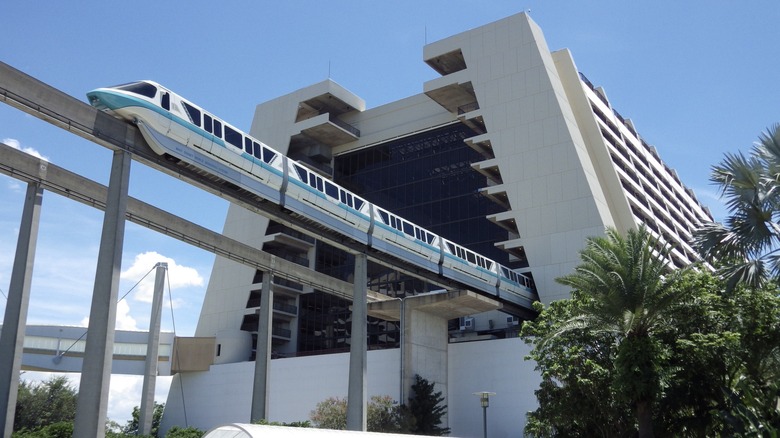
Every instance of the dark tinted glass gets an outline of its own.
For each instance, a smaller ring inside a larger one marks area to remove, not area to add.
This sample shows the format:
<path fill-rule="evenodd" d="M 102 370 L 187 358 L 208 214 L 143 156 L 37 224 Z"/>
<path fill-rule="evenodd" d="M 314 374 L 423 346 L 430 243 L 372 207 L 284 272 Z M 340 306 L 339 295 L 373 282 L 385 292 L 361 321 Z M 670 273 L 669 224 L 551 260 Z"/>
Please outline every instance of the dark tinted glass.
<path fill-rule="evenodd" d="M 235 146 L 240 149 L 243 149 L 242 145 L 242 141 L 243 137 L 240 133 L 228 126 L 225 126 L 225 140 L 229 143 Z"/>
<path fill-rule="evenodd" d="M 150 98 L 154 98 L 157 92 L 157 88 L 153 85 L 145 82 L 137 82 L 111 87 L 113 88 L 130 92 L 134 93 Z"/>
<path fill-rule="evenodd" d="M 509 257 L 507 253 L 495 247 L 494 243 L 508 239 L 508 232 L 487 220 L 486 216 L 501 211 L 501 207 L 479 194 L 479 189 L 489 186 L 485 177 L 471 168 L 472 163 L 485 159 L 462 141 L 475 135 L 474 131 L 462 124 L 456 124 L 336 157 L 334 161 L 334 173 L 336 182 L 356 194 L 428 230 L 509 267 Z"/>
<path fill-rule="evenodd" d="M 184 107 L 189 115 L 191 120 L 194 125 L 201 126 L 201 114 L 200 110 L 199 110 L 188 103 L 184 101 L 182 101 Z"/>

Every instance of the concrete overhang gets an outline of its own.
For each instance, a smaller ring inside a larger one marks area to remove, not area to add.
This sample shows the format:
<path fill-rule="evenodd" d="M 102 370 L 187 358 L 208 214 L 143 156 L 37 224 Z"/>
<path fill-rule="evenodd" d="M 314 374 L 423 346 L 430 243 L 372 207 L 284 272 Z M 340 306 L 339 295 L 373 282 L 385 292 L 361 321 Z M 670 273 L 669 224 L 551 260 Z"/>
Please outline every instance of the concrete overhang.
<path fill-rule="evenodd" d="M 446 292 L 426 294 L 407 297 L 408 304 L 415 310 L 419 310 L 447 319 L 452 319 L 499 309 L 503 307 L 501 303 L 493 299 L 468 290 L 455 290 Z M 368 303 L 368 315 L 390 321 L 400 321 L 400 313 L 401 299 L 393 299 L 388 301 Z"/>
<path fill-rule="evenodd" d="M 485 176 L 490 180 L 498 184 L 503 184 L 503 179 L 502 179 L 499 167 L 498 168 L 499 160 L 494 158 L 488 160 L 472 163 L 471 166 L 473 169 Z"/>
<path fill-rule="evenodd" d="M 471 148 L 485 157 L 490 159 L 495 157 L 491 141 L 486 134 L 481 134 L 464 140 L 464 143 Z"/>
<path fill-rule="evenodd" d="M 505 188 L 503 184 L 498 184 L 500 185 L 490 186 L 479 190 L 481 194 L 494 202 L 507 210 L 511 210 L 511 206 Z"/>
<path fill-rule="evenodd" d="M 506 211 L 493 214 L 486 216 L 488 220 L 516 235 L 520 234 L 519 233 L 514 215 L 514 213 L 510 211 Z"/>
<path fill-rule="evenodd" d="M 359 131 L 355 128 L 350 126 L 344 122 L 336 119 L 329 113 L 323 113 L 296 123 L 296 127 L 303 134 L 319 142 L 328 146 L 333 147 L 354 141 L 359 139 Z"/>
<path fill-rule="evenodd" d="M 477 100 L 470 78 L 465 70 L 429 81 L 424 84 L 424 93 L 433 100 L 452 113 L 459 113 L 459 108 L 469 108 L 473 110 Z"/>
<path fill-rule="evenodd" d="M 461 49 L 457 49 L 446 53 L 428 58 L 424 59 L 426 63 L 437 72 L 442 75 L 447 75 L 467 68 L 465 60 Z"/>

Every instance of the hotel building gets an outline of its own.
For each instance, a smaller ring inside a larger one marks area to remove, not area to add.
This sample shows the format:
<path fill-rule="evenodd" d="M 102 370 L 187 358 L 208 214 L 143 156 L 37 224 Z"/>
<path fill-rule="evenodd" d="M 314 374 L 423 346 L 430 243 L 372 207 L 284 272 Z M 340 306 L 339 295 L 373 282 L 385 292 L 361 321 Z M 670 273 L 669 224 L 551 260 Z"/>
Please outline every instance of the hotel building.
<path fill-rule="evenodd" d="M 568 297 L 569 291 L 554 280 L 573 271 L 587 237 L 603 234 L 606 226 L 624 232 L 643 224 L 671 249 L 670 263 L 680 268 L 698 259 L 690 243 L 693 230 L 712 216 L 635 127 L 634 123 L 612 107 L 605 91 L 579 72 L 568 49 L 550 52 L 539 27 L 524 12 L 424 46 L 422 60 L 441 76 L 422 84 L 422 93 L 374 108 L 340 85 L 329 79 L 258 105 L 250 134 L 373 203 L 532 278 L 540 301 L 547 303 Z M 415 373 L 433 382 L 446 398 L 449 426 L 456 437 L 480 435 L 479 404 L 472 392 L 492 391 L 490 423 L 491 436 L 518 436 L 524 424 L 524 413 L 535 408 L 534 391 L 540 382 L 533 365 L 522 360 L 528 349 L 516 336 L 522 321 L 534 317 L 531 309 L 505 306 L 479 296 L 440 293 L 424 281 L 385 266 L 369 264 L 369 289 L 398 299 L 401 317 L 384 319 L 382 309 L 369 309 L 369 322 L 368 394 L 387 395 L 406 402 L 410 379 Z M 249 420 L 261 274 L 241 264 L 216 257 L 195 336 L 213 340 L 213 356 L 198 366 L 182 367 L 171 387 L 163 425 L 187 424 L 203 428 Z M 317 402 L 333 396 L 346 397 L 351 301 L 280 279 L 273 284 L 273 308 L 270 419 L 276 421 L 304 421 Z M 352 255 L 235 205 L 230 207 L 223 234 L 310 268 L 350 282 L 353 269 Z"/>

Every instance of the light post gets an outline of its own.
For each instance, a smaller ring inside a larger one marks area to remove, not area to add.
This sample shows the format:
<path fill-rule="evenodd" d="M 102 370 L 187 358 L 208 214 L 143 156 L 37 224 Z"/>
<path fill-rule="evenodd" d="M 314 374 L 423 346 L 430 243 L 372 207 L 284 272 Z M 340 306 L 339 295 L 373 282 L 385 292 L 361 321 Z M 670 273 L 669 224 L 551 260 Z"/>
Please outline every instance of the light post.
<path fill-rule="evenodd" d="M 487 427 L 486 412 L 489 405 L 489 397 L 497 393 L 491 392 L 481 391 L 483 392 L 476 392 L 472 394 L 476 395 L 480 397 L 480 401 L 483 411 L 483 438 L 487 438 Z"/>

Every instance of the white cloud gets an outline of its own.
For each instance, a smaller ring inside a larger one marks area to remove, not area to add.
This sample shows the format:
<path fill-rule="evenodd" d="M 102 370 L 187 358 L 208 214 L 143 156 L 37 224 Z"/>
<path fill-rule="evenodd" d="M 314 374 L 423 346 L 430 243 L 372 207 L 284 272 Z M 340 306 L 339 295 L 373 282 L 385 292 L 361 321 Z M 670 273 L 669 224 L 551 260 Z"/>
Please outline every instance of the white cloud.
<path fill-rule="evenodd" d="M 31 147 L 22 146 L 19 140 L 14 139 L 10 138 L 4 138 L 1 142 L 16 149 L 43 160 L 49 161 L 48 157 L 43 156 L 42 154 L 35 149 Z"/>
<path fill-rule="evenodd" d="M 127 270 L 121 272 L 121 279 L 136 282 L 140 281 L 136 288 L 133 298 L 140 301 L 150 303 L 152 302 L 155 278 L 154 269 L 157 263 L 168 263 L 165 288 L 170 285 L 171 290 L 184 287 L 197 286 L 203 286 L 204 280 L 195 268 L 179 265 L 172 259 L 159 254 L 153 251 L 137 254 L 132 264 Z"/>
<path fill-rule="evenodd" d="M 137 321 L 130 315 L 130 307 L 127 300 L 122 300 L 117 303 L 115 329 L 120 330 L 138 331 Z M 89 317 L 86 317 L 81 320 L 81 325 L 88 328 L 89 321 Z"/>

